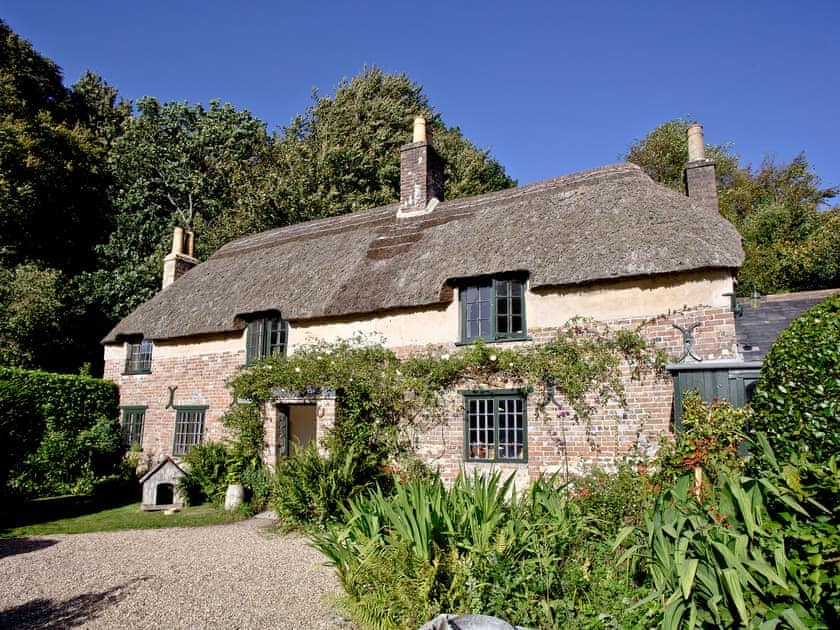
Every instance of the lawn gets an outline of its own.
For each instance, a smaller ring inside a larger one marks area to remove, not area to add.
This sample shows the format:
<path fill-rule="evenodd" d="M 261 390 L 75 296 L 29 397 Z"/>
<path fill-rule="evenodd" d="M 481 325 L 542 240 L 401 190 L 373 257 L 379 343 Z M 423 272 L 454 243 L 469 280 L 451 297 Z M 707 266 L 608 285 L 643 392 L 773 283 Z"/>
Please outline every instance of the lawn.
<path fill-rule="evenodd" d="M 168 515 L 161 511 L 141 511 L 139 502 L 120 505 L 103 505 L 89 497 L 58 497 L 30 501 L 11 507 L 12 514 L 7 514 L 0 529 L 0 538 L 62 534 L 73 534 L 106 531 L 171 527 L 192 527 L 228 523 L 242 518 L 238 513 L 228 513 L 218 508 L 208 505 L 183 508 L 174 514 Z"/>

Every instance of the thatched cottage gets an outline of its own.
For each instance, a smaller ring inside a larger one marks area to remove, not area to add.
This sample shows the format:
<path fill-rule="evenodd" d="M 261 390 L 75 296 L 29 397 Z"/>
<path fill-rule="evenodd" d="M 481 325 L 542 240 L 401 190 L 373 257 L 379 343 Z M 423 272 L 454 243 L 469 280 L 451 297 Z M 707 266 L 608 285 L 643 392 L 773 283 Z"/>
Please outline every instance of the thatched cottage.
<path fill-rule="evenodd" d="M 402 354 L 433 344 L 452 348 L 481 339 L 489 343 L 540 343 L 575 315 L 628 327 L 659 316 L 644 332 L 676 357 L 691 348 L 689 359 L 732 359 L 737 351 L 729 294 L 733 292 L 733 274 L 743 261 L 740 234 L 718 214 L 713 162 L 704 158 L 701 127 L 690 130 L 690 160 L 686 169 L 687 197 L 654 182 L 635 164 L 617 164 L 471 198 L 445 201 L 441 165 L 420 119 L 415 122 L 414 141 L 401 149 L 401 194 L 399 203 L 272 230 L 230 242 L 200 265 L 191 256 L 191 242 L 176 230 L 172 253 L 165 258 L 163 290 L 120 322 L 105 338 L 105 376 L 119 384 L 124 425 L 132 439 L 156 461 L 171 455 L 177 458 L 199 441 L 223 437 L 219 419 L 232 401 L 224 382 L 242 365 L 271 352 L 288 352 L 313 339 L 349 338 L 356 333 L 380 333 L 389 347 Z M 520 447 L 505 455 L 496 442 L 495 461 L 529 476 L 556 469 L 561 461 L 605 463 L 624 452 L 641 431 L 653 437 L 671 427 L 673 384 L 662 379 L 651 382 L 627 382 L 633 413 L 618 422 L 603 423 L 600 446 L 595 451 L 578 426 L 565 427 L 562 454 L 554 437 L 563 417 L 534 420 L 535 397 L 519 392 L 489 390 L 459 400 L 444 426 L 418 440 L 419 450 L 448 476 L 466 464 L 483 464 L 468 443 L 477 432 L 500 441 L 500 422 L 513 430 Z M 335 400 L 328 397 L 278 399 L 266 421 L 268 460 L 287 454 L 289 441 L 305 443 L 322 435 L 334 418 Z M 674 324 L 692 332 L 688 339 Z"/>

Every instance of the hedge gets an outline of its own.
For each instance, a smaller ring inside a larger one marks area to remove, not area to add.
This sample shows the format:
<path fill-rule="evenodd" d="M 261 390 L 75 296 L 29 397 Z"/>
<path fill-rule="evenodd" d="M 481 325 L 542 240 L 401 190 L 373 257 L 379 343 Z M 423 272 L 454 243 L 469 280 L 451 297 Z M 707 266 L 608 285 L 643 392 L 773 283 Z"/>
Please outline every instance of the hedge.
<path fill-rule="evenodd" d="M 125 451 L 118 416 L 118 390 L 116 384 L 91 377 L 50 373 L 5 367 L 0 367 L 0 457 L 0 479 L 3 495 L 43 496 L 72 493 L 80 494 L 92 491 L 97 481 L 115 473 Z"/>

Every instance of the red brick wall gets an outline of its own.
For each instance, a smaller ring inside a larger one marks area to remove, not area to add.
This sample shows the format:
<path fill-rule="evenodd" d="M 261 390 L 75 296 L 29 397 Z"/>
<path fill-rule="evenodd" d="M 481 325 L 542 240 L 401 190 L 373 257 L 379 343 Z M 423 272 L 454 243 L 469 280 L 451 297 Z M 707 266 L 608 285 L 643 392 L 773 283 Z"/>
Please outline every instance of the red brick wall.
<path fill-rule="evenodd" d="M 505 464 L 503 469 L 515 471 L 532 479 L 542 474 L 576 472 L 593 465 L 610 467 L 617 459 L 635 455 L 653 455 L 662 437 L 671 434 L 673 383 L 668 374 L 655 375 L 650 370 L 642 380 L 630 379 L 630 365 L 622 369 L 626 398 L 626 407 L 614 401 L 594 413 L 589 423 L 581 421 L 569 407 L 549 405 L 540 410 L 537 404 L 546 398 L 542 387 L 529 395 L 527 406 L 528 438 L 528 462 L 523 464 Z M 693 352 L 705 360 L 734 358 L 735 341 L 734 318 L 728 310 L 706 308 L 682 312 L 648 321 L 643 319 L 606 322 L 613 328 L 641 328 L 640 333 L 675 359 L 683 352 L 683 335 L 672 325 L 676 323 L 686 328 L 697 321 L 702 324 L 694 330 Z M 451 479 L 463 468 L 491 468 L 494 463 L 465 463 L 463 398 L 454 391 L 447 395 L 443 419 L 427 431 L 415 432 L 413 440 L 418 452 L 432 465 L 438 467 L 444 478 Z M 535 343 L 544 342 L 554 337 L 556 329 L 531 330 Z M 503 390 L 507 384 L 481 383 L 480 387 Z M 477 384 L 469 384 L 462 388 L 475 388 Z"/>
<path fill-rule="evenodd" d="M 174 358 L 156 358 L 153 350 L 151 373 L 123 375 L 124 360 L 105 361 L 104 378 L 114 381 L 120 387 L 120 406 L 146 406 L 142 445 L 144 452 L 152 463 L 172 453 L 176 411 L 166 407 L 170 399 L 170 387 L 176 387 L 173 401 L 176 406 L 206 406 L 204 433 L 204 439 L 219 440 L 225 434 L 220 419 L 232 402 L 231 392 L 225 387 L 225 383 L 245 361 L 244 346 L 241 352 L 232 352 L 205 354 Z"/>

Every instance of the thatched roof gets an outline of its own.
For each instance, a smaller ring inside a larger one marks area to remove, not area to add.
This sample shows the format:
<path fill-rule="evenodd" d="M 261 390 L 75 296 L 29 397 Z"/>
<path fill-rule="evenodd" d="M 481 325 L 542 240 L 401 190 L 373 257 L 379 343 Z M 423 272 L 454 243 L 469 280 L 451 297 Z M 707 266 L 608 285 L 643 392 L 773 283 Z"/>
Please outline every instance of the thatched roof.
<path fill-rule="evenodd" d="M 617 164 L 494 193 L 440 203 L 429 215 L 397 219 L 397 204 L 272 230 L 229 243 L 121 321 L 106 337 L 105 342 L 115 341 L 118 335 L 141 334 L 153 340 L 216 333 L 240 328 L 236 315 L 277 309 L 289 321 L 344 316 L 437 304 L 453 299 L 449 287 L 460 278 L 511 271 L 527 271 L 531 289 L 711 268 L 737 268 L 744 260 L 738 232 L 717 213 L 705 210 L 688 198 L 653 182 L 634 164 Z"/>

